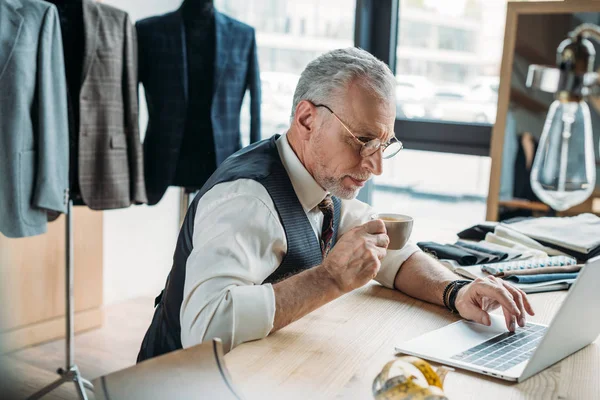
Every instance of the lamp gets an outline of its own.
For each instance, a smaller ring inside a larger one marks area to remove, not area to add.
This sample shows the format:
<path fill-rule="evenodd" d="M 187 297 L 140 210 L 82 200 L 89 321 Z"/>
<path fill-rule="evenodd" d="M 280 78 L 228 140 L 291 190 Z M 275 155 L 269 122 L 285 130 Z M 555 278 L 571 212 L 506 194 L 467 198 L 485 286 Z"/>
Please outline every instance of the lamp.
<path fill-rule="evenodd" d="M 593 24 L 582 24 L 570 33 L 568 38 L 561 42 L 557 49 L 557 68 L 535 65 L 529 67 L 526 86 L 555 94 L 555 100 L 550 106 L 532 168 L 530 179 L 533 191 L 542 201 L 557 211 L 563 211 L 585 201 L 593 192 L 596 180 L 596 170 L 592 128 L 589 108 L 586 101 L 591 96 L 600 95 L 600 75 L 593 71 L 595 49 L 588 38 L 593 37 L 600 42 L 600 27 Z"/>

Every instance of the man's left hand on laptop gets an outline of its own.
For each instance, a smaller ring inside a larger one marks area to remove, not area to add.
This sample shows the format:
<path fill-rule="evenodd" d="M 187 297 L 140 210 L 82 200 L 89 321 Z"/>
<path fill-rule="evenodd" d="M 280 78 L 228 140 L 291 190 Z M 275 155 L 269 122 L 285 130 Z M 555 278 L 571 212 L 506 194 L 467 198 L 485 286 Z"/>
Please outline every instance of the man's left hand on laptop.
<path fill-rule="evenodd" d="M 525 293 L 504 280 L 491 276 L 484 279 L 479 278 L 467 285 L 458 292 L 455 304 L 456 308 L 462 317 L 489 326 L 491 322 L 488 312 L 492 311 L 501 306 L 506 322 L 507 328 L 511 331 L 515 331 L 517 322 L 520 327 L 524 327 L 526 322 L 526 314 L 534 315 L 533 309 Z"/>

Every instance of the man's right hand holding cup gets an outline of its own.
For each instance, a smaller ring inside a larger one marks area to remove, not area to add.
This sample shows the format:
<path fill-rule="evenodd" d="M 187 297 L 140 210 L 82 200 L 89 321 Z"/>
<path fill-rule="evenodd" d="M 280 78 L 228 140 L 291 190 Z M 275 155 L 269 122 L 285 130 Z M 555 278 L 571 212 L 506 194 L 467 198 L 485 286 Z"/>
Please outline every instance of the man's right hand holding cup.
<path fill-rule="evenodd" d="M 386 256 L 389 239 L 384 222 L 380 219 L 376 219 L 354 228 L 342 235 L 320 266 L 325 269 L 332 278 L 342 293 L 346 293 L 363 286 L 376 276 L 381 266 L 381 260 Z"/>

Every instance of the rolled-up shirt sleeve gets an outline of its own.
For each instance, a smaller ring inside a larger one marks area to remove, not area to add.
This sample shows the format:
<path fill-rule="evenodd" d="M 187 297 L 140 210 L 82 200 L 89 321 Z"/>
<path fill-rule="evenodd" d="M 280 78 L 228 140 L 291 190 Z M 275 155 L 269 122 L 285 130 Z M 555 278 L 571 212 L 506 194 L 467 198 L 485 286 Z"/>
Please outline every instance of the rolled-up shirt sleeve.
<path fill-rule="evenodd" d="M 287 249 L 284 230 L 273 210 L 272 201 L 263 186 L 254 181 L 240 180 L 218 185 L 205 194 L 198 204 L 195 219 L 193 238 L 193 249 L 187 261 L 183 300 L 180 312 L 182 346 L 186 348 L 216 337 L 222 340 L 225 351 L 230 350 L 241 343 L 266 337 L 272 329 L 275 313 L 275 297 L 271 284 L 261 284 L 279 265 Z"/>
<path fill-rule="evenodd" d="M 396 276 L 404 262 L 412 255 L 416 252 L 421 251 L 417 245 L 409 241 L 401 250 L 388 250 L 386 255 L 382 261 L 380 270 L 375 279 L 377 281 L 388 288 L 395 289 L 394 284 Z"/>
<path fill-rule="evenodd" d="M 375 280 L 384 286 L 394 290 L 395 278 L 403 263 L 412 255 L 416 252 L 421 251 L 415 243 L 409 240 L 401 250 L 388 250 L 386 255 L 381 262 L 381 267 L 379 272 L 375 278 Z M 351 200 L 344 200 L 342 203 L 342 214 L 338 238 L 350 229 L 368 222 L 377 211 L 367 204 L 355 199 Z"/>

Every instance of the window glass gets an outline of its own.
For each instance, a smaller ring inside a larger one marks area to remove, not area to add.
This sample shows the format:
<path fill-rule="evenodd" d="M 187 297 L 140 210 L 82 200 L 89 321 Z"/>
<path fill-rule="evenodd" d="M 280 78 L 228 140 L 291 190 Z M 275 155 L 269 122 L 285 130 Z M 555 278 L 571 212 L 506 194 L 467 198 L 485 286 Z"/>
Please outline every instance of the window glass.
<path fill-rule="evenodd" d="M 264 139 L 276 133 L 282 133 L 289 125 L 294 90 L 300 74 L 309 62 L 318 56 L 330 50 L 353 46 L 354 40 L 355 0 L 306 0 L 301 2 L 290 0 L 215 0 L 215 6 L 218 10 L 255 28 L 262 85 L 261 132 Z M 245 137 L 244 142 L 248 144 L 249 118 L 247 97 L 243 103 L 242 120 L 242 131 Z"/>

